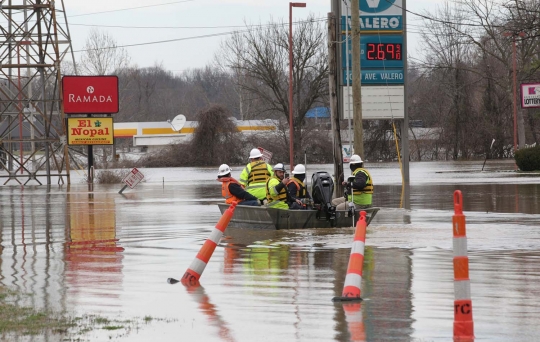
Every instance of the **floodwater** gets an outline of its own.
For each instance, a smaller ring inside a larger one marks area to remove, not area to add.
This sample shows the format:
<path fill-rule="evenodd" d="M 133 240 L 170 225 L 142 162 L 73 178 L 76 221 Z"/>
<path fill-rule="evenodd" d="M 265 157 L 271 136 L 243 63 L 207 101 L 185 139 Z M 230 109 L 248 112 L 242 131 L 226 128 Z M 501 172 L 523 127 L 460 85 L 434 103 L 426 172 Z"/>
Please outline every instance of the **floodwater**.
<path fill-rule="evenodd" d="M 220 184 L 215 181 L 215 168 L 141 169 L 147 181 L 119 195 L 120 185 L 94 185 L 93 190 L 82 182 L 82 175 L 73 174 L 71 186 L 0 186 L 0 284 L 34 295 L 25 304 L 77 314 L 95 314 L 119 320 L 150 316 L 156 320 L 129 332 L 91 331 L 82 340 L 97 341 L 412 341 L 451 341 L 453 332 L 453 270 L 452 237 L 453 191 L 462 190 L 467 227 L 474 328 L 476 341 L 535 341 L 540 333 L 540 173 L 516 173 L 512 161 L 488 161 L 483 172 L 481 162 L 411 163 L 411 211 L 400 209 L 401 181 L 399 166 L 395 163 L 366 164 L 375 181 L 375 205 L 383 207 L 368 228 L 362 286 L 363 303 L 351 306 L 333 303 L 332 298 L 341 295 L 354 232 L 353 228 L 313 230 L 254 231 L 228 228 L 201 277 L 201 288 L 191 289 L 166 283 L 168 277 L 180 279 L 221 216 L 216 203 L 220 201 Z M 308 172 L 318 170 L 332 171 L 332 165 L 308 165 Z M 25 340 L 61 341 L 59 334 Z M 234 167 L 233 176 L 238 176 L 242 167 Z"/>

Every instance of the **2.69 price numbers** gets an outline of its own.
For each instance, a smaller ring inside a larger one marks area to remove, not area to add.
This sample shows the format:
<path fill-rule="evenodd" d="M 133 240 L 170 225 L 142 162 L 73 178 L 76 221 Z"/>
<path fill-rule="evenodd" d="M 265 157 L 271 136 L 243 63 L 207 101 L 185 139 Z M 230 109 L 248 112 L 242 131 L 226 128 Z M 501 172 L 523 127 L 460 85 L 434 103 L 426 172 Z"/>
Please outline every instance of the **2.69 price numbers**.
<path fill-rule="evenodd" d="M 394 43 L 367 43 L 367 60 L 402 60 L 402 44 Z"/>

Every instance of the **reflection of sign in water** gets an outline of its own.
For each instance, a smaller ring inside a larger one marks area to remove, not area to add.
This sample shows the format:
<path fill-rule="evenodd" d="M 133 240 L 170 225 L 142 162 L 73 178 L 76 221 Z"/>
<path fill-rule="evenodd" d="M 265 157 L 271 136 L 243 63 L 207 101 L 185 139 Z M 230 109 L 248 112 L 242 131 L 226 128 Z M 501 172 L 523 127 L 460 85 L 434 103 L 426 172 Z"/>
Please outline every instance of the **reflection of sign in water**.
<path fill-rule="evenodd" d="M 143 179 L 144 179 L 144 175 L 136 168 L 133 168 L 131 171 L 122 181 L 132 189 Z"/>
<path fill-rule="evenodd" d="M 115 201 L 113 197 L 109 195 L 87 194 L 76 194 L 68 193 L 69 240 L 66 244 L 66 250 L 67 278 L 70 284 L 84 284 L 84 287 L 75 286 L 73 291 L 82 291 L 86 288 L 90 289 L 88 296 L 108 296 L 112 294 L 96 293 L 90 284 L 94 283 L 98 285 L 103 283 L 112 284 L 122 282 L 122 261 L 123 257 L 121 253 L 124 249 L 117 245 L 116 232 Z"/>

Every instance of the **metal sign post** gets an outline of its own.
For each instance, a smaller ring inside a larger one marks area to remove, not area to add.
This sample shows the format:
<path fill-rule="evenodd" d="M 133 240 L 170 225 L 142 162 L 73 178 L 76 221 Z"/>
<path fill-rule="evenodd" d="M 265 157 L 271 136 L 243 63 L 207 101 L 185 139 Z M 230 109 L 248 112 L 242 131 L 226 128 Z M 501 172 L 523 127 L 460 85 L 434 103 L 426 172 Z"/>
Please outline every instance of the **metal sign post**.
<path fill-rule="evenodd" d="M 130 172 L 122 181 L 125 185 L 123 187 L 119 192 L 119 194 L 123 194 L 122 193 L 128 186 L 132 189 L 141 181 L 144 179 L 144 175 L 136 168 L 133 168 Z"/>

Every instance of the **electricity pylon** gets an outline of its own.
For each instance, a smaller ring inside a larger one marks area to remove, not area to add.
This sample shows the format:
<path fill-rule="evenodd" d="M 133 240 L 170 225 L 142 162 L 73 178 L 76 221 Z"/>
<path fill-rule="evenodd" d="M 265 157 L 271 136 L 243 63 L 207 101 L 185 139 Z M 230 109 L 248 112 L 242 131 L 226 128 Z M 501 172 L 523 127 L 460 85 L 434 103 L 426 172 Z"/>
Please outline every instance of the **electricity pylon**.
<path fill-rule="evenodd" d="M 73 58 L 73 53 L 65 9 L 64 0 L 0 0 L 0 184 L 14 182 L 25 185 L 32 181 L 39 184 L 55 182 L 59 184 L 69 183 L 69 154 L 66 138 L 66 126 L 61 99 L 61 63 L 68 54 Z"/>

